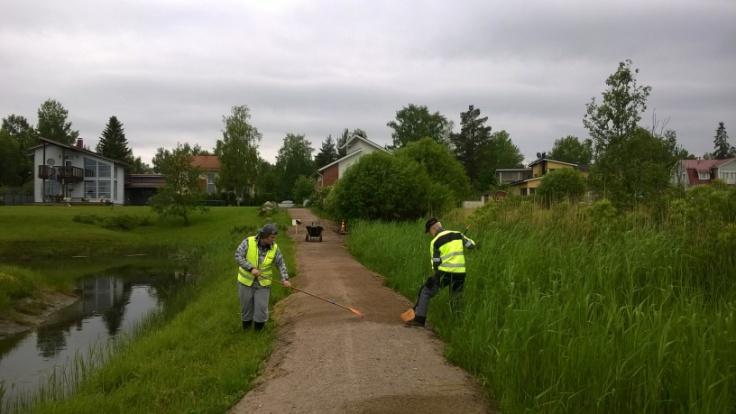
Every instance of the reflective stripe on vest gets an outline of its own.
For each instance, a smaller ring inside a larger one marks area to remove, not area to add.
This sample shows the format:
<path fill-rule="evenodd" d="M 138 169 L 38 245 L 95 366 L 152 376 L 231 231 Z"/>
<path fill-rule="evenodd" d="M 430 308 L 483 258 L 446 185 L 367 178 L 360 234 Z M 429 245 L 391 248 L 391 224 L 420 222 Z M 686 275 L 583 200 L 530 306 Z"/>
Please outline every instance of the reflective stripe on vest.
<path fill-rule="evenodd" d="M 461 236 L 460 238 L 446 242 L 439 247 L 441 262 L 438 267 L 438 270 L 450 273 L 466 273 L 463 249 L 463 240 Z M 435 244 L 438 239 L 442 236 L 453 233 L 461 233 L 452 231 L 442 231 L 436 235 L 430 244 L 430 257 L 434 259 Z"/>
<path fill-rule="evenodd" d="M 248 238 L 248 248 L 245 259 L 255 267 L 261 271 L 261 275 L 258 279 L 261 286 L 269 286 L 272 282 L 272 265 L 276 252 L 278 248 L 276 243 L 274 242 L 266 254 L 262 263 L 259 263 L 259 250 L 255 235 Z M 238 265 L 238 271 L 237 278 L 239 282 L 247 286 L 252 286 L 255 279 L 251 273 Z"/>

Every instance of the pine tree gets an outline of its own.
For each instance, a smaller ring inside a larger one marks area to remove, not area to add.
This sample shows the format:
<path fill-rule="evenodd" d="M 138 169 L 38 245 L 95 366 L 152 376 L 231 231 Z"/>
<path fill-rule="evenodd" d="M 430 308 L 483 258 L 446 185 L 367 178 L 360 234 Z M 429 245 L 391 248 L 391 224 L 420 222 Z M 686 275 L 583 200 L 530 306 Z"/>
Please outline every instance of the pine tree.
<path fill-rule="evenodd" d="M 480 110 L 470 105 L 468 111 L 461 113 L 461 129 L 459 133 L 454 133 L 450 135 L 450 140 L 456 157 L 464 167 L 471 182 L 477 189 L 479 187 L 480 169 L 481 159 L 491 141 L 491 127 L 484 125 L 489 117 L 480 117 Z"/>
<path fill-rule="evenodd" d="M 118 120 L 116 116 L 111 116 L 108 121 L 107 125 L 103 131 L 96 148 L 97 153 L 105 157 L 130 163 L 134 161 L 131 149 L 128 147 L 128 143 L 124 131 L 123 124 Z"/>
<path fill-rule="evenodd" d="M 333 162 L 338 159 L 338 154 L 336 149 L 335 142 L 330 134 L 327 139 L 323 142 L 319 153 L 315 157 L 315 165 L 318 169 Z"/>
<path fill-rule="evenodd" d="M 715 150 L 713 154 L 713 159 L 723 159 L 732 157 L 736 156 L 736 148 L 732 147 L 728 142 L 728 136 L 726 131 L 724 122 L 719 122 L 719 126 L 717 129 L 716 134 L 714 138 L 714 148 Z"/>

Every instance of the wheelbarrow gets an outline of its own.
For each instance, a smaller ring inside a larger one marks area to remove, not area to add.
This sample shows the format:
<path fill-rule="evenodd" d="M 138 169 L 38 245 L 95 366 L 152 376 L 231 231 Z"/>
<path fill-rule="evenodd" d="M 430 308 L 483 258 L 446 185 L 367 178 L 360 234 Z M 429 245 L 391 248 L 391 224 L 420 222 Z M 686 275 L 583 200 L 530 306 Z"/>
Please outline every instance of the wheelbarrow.
<path fill-rule="evenodd" d="M 307 232 L 305 239 L 306 242 L 318 240 L 320 242 L 322 242 L 322 235 L 323 227 L 317 223 L 313 223 L 306 226 Z"/>

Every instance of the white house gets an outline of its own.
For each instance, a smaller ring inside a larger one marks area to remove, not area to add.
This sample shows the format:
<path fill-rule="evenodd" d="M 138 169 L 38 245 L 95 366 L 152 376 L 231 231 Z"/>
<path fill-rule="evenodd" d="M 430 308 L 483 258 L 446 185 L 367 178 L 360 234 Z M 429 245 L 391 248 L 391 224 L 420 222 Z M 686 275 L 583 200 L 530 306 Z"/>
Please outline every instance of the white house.
<path fill-rule="evenodd" d="M 358 161 L 363 156 L 376 151 L 388 152 L 385 148 L 374 142 L 368 139 L 358 135 L 352 135 L 343 146 L 346 147 L 346 155 L 335 161 L 322 167 L 318 170 L 319 178 L 318 180 L 320 187 L 332 185 L 341 177 L 342 177 L 347 169 Z"/>
<path fill-rule="evenodd" d="M 126 164 L 121 161 L 107 158 L 83 148 L 82 139 L 78 140 L 76 146 L 68 145 L 44 138 L 40 138 L 41 144 L 32 148 L 34 160 L 34 202 L 110 202 L 116 204 L 123 204 L 125 199 L 124 183 L 125 185 L 124 168 Z"/>
<path fill-rule="evenodd" d="M 708 184 L 714 179 L 718 179 L 727 184 L 736 185 L 736 158 L 727 158 L 729 159 L 711 160 L 680 160 L 673 170 L 671 182 L 676 185 L 681 185 L 686 188 L 699 185 Z"/>

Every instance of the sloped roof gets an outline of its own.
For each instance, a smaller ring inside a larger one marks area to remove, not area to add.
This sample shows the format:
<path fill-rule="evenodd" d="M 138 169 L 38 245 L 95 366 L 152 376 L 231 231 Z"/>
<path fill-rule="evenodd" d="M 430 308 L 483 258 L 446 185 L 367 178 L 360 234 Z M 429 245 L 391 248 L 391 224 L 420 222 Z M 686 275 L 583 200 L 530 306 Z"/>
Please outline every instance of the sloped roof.
<path fill-rule="evenodd" d="M 363 137 L 359 135 L 352 135 L 341 148 L 345 147 L 346 149 L 350 144 L 351 142 L 357 139 L 362 141 L 372 146 L 385 152 L 389 152 L 385 148 L 374 142 L 369 139 Z"/>
<path fill-rule="evenodd" d="M 352 152 L 318 169 L 318 172 L 325 170 L 330 167 L 343 161 L 356 155 L 361 152 L 362 152 L 362 148 Z"/>
<path fill-rule="evenodd" d="M 537 164 L 545 161 L 549 162 L 553 162 L 561 164 L 568 165 L 576 167 L 578 166 L 578 164 L 561 161 L 547 158 L 542 158 L 536 160 L 529 164 L 529 168 Z"/>
<path fill-rule="evenodd" d="M 221 167 L 219 158 L 215 155 L 197 155 L 193 156 L 192 163 L 193 166 L 205 171 L 220 171 Z"/>
<path fill-rule="evenodd" d="M 734 159 L 723 159 L 719 160 L 682 160 L 683 168 L 688 169 L 693 169 L 699 172 L 709 172 L 713 168 L 717 167 L 722 164 L 732 161 Z"/>
<path fill-rule="evenodd" d="M 86 154 L 115 163 L 124 165 L 128 166 L 131 165 L 126 162 L 120 160 L 109 158 L 92 151 L 88 150 L 84 148 L 66 144 L 43 137 L 39 137 L 39 140 L 43 143 L 29 148 L 28 147 L 28 151 L 34 150 L 38 148 L 43 147 L 45 143 L 54 145 L 71 150 Z"/>

